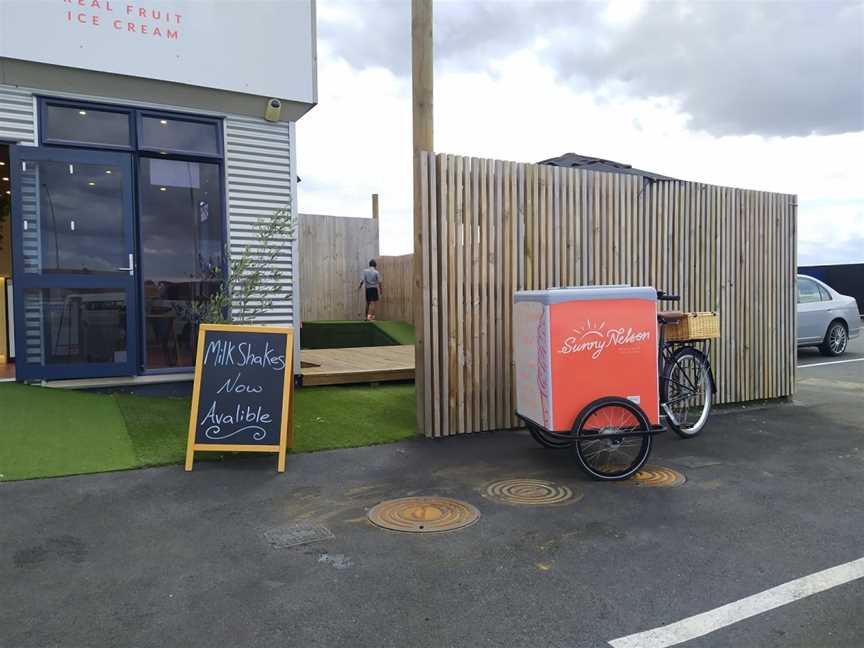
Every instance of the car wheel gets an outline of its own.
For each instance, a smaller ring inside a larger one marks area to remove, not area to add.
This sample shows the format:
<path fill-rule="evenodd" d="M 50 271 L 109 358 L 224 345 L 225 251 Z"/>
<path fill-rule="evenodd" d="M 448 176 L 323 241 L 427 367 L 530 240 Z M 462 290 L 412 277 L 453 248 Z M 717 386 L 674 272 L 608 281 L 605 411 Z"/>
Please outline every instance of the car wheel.
<path fill-rule="evenodd" d="M 845 352 L 848 342 L 848 332 L 843 322 L 835 321 L 829 327 L 822 344 L 819 348 L 822 354 L 830 357 L 839 356 Z"/>

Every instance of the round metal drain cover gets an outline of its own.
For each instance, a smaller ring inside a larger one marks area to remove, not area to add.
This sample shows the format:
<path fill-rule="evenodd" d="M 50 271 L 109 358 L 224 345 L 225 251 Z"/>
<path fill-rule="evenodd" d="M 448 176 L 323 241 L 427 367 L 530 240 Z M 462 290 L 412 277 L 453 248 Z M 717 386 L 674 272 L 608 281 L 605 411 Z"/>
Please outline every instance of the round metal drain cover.
<path fill-rule="evenodd" d="M 405 532 L 420 533 L 440 532 L 454 530 L 473 524 L 481 515 L 473 505 L 455 499 L 440 497 L 408 497 L 381 502 L 369 511 L 368 518 L 375 525 L 386 529 Z"/>
<path fill-rule="evenodd" d="M 547 505 L 558 505 L 578 501 L 583 497 L 581 493 L 575 494 L 571 488 L 549 481 L 533 479 L 510 479 L 490 483 L 484 489 L 482 494 L 486 497 L 507 504 L 542 506 Z"/>
<path fill-rule="evenodd" d="M 686 480 L 685 476 L 679 472 L 667 467 L 648 465 L 639 470 L 631 479 L 621 482 L 646 487 L 674 487 L 683 484 Z"/>

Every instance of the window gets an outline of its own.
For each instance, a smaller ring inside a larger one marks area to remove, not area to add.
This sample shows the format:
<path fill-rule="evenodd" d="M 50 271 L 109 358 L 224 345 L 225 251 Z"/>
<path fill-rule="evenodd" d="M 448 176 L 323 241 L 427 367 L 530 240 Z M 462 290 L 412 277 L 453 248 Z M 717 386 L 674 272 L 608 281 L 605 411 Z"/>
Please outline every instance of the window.
<path fill-rule="evenodd" d="M 130 149 L 132 145 L 131 117 L 129 111 L 117 111 L 93 108 L 86 104 L 70 105 L 47 102 L 43 104 L 42 121 L 43 142 L 53 144 L 91 145 L 106 148 L 117 148 Z"/>
<path fill-rule="evenodd" d="M 810 303 L 822 301 L 822 297 L 820 293 L 820 287 L 813 281 L 808 279 L 798 278 L 798 303 Z"/>
<path fill-rule="evenodd" d="M 24 162 L 21 175 L 22 191 L 22 211 L 24 216 L 23 249 L 24 272 L 36 274 L 76 274 L 113 273 L 120 267 L 128 264 L 124 239 L 124 219 L 123 170 L 117 167 L 105 165 L 42 160 Z"/>
<path fill-rule="evenodd" d="M 221 152 L 218 123 L 211 121 L 206 121 L 179 119 L 169 116 L 142 114 L 140 120 L 140 149 L 163 153 L 175 153 L 205 156 L 219 156 Z"/>
<path fill-rule="evenodd" d="M 139 202 L 141 250 L 140 268 L 143 280 L 146 346 L 145 366 L 149 369 L 194 366 L 197 321 L 195 315 L 195 304 L 213 295 L 220 286 L 223 256 L 221 171 L 219 164 L 142 157 L 139 168 Z"/>
<path fill-rule="evenodd" d="M 817 284 L 817 286 L 819 290 L 822 302 L 823 301 L 830 301 L 833 299 L 832 298 L 829 292 L 822 286 Z"/>

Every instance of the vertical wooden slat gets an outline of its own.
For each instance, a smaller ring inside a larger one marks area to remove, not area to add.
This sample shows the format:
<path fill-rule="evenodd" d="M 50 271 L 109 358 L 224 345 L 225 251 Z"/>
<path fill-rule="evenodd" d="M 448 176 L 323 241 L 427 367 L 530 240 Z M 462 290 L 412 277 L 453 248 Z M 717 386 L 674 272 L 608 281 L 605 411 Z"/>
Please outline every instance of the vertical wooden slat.
<path fill-rule="evenodd" d="M 440 382 L 440 396 L 438 404 L 441 419 L 440 436 L 446 436 L 450 434 L 449 384 L 450 377 L 449 361 L 450 279 L 448 270 L 450 249 L 449 224 L 450 205 L 449 188 L 451 186 L 449 156 L 441 154 L 438 158 L 439 193 L 438 197 L 439 231 L 439 251 L 440 285 L 439 298 L 441 302 L 441 316 L 437 360 L 439 364 Z"/>
<path fill-rule="evenodd" d="M 501 216 L 503 209 L 503 162 L 497 161 L 495 165 L 495 190 L 496 208 L 498 217 L 495 221 L 495 253 L 496 263 L 495 286 L 495 317 L 494 321 L 495 339 L 495 351 L 494 356 L 497 385 L 495 402 L 496 408 L 495 429 L 499 429 L 505 426 L 505 418 L 503 392 L 505 391 L 502 351 L 504 344 L 503 334 L 504 298 L 504 269 L 502 261 L 503 257 L 503 224 Z M 505 416 L 509 418 L 509 413 Z"/>
<path fill-rule="evenodd" d="M 424 434 L 434 435 L 434 416 L 432 410 L 432 364 L 431 359 L 432 337 L 432 291 L 430 271 L 430 253 L 436 246 L 431 242 L 430 213 L 432 207 L 430 199 L 435 193 L 430 191 L 430 154 L 426 152 L 418 152 L 419 160 L 420 200 L 422 236 L 422 245 L 419 251 L 419 258 L 415 258 L 415 263 L 421 263 L 421 274 L 422 280 L 421 291 L 423 315 L 423 322 L 415 322 L 415 328 L 423 328 L 423 365 L 417 373 L 422 376 L 422 380 L 415 380 L 416 387 L 422 395 L 422 400 L 418 397 L 418 408 L 422 402 L 423 412 Z M 377 193 L 375 204 L 377 212 Z"/>
<path fill-rule="evenodd" d="M 505 428 L 510 427 L 512 415 L 510 408 L 510 384 L 511 379 L 509 365 L 510 328 L 509 321 L 511 294 L 509 286 L 510 278 L 509 239 L 512 216 L 512 206 L 510 192 L 510 162 L 501 162 L 501 174 L 502 196 L 500 237 L 501 241 L 501 256 L 500 260 L 501 272 L 501 347 L 499 351 L 502 375 L 501 386 L 501 401 L 502 419 L 499 427 Z"/>
<path fill-rule="evenodd" d="M 490 172 L 488 159 L 483 159 L 479 162 L 481 166 L 480 189 L 480 205 L 482 225 L 480 234 L 481 238 L 481 273 L 480 308 L 481 328 L 480 335 L 484 358 L 481 376 L 483 383 L 481 387 L 481 430 L 490 429 L 491 372 L 489 366 L 489 360 L 492 349 L 490 341 L 490 329 L 488 313 L 488 307 L 490 300 L 490 258 L 489 241 L 491 233 L 490 223 L 492 216 L 490 205 L 488 178 Z"/>
<path fill-rule="evenodd" d="M 473 253 L 475 236 L 474 231 L 475 224 L 472 173 L 472 158 L 465 157 L 463 164 L 463 181 L 464 185 L 463 218 L 464 292 L 464 353 L 465 419 L 466 431 L 475 431 L 477 427 L 474 417 L 474 364 L 473 344 L 474 340 L 473 323 L 474 283 L 474 257 Z"/>
<path fill-rule="evenodd" d="M 480 397 L 483 354 L 480 348 L 480 288 L 481 284 L 480 239 L 482 235 L 482 227 L 480 219 L 480 194 L 479 189 L 480 171 L 478 158 L 471 158 L 470 162 L 471 170 L 470 180 L 471 190 L 471 209 L 470 213 L 471 231 L 470 261 L 471 267 L 471 291 L 470 312 L 471 322 L 470 333 L 472 341 L 471 345 L 472 383 L 472 397 L 471 408 L 472 430 L 482 429 Z"/>
<path fill-rule="evenodd" d="M 454 189 L 455 199 L 454 224 L 454 253 L 455 275 L 453 284 L 455 299 L 455 359 L 451 360 L 456 368 L 455 417 L 456 432 L 460 434 L 465 432 L 465 336 L 464 331 L 465 307 L 464 244 L 464 193 L 465 185 L 463 181 L 464 173 L 464 160 L 463 156 L 456 156 L 455 161 Z"/>

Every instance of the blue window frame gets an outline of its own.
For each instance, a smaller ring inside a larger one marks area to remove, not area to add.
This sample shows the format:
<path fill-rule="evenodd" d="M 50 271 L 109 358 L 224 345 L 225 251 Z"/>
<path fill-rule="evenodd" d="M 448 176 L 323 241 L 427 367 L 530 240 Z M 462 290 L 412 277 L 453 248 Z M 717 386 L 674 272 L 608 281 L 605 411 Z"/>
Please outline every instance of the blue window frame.
<path fill-rule="evenodd" d="M 55 150 L 65 148 L 73 155 L 109 150 L 128 151 L 131 155 L 132 202 L 131 216 L 136 264 L 134 297 L 130 297 L 129 318 L 134 320 L 134 341 L 130 330 L 130 363 L 134 352 L 136 373 L 169 373 L 190 370 L 194 362 L 186 348 L 193 339 L 182 303 L 185 293 L 208 291 L 207 269 L 215 263 L 220 264 L 222 277 L 227 270 L 227 260 L 222 253 L 228 233 L 224 168 L 223 126 L 222 119 L 161 110 L 43 97 L 38 98 L 40 144 Z M 178 240 L 187 234 L 190 239 L 202 243 L 189 254 L 202 257 L 200 275 L 182 282 L 166 275 L 142 251 L 144 244 L 162 243 L 159 237 L 172 236 Z M 169 205 L 184 218 L 168 224 L 176 228 L 181 221 L 189 232 L 164 232 L 166 219 L 153 218 L 161 200 L 174 192 L 186 199 Z M 100 121 L 112 123 L 112 138 L 93 128 L 74 128 L 89 121 L 92 125 Z M 128 127 L 128 138 L 122 141 L 117 134 L 124 132 L 120 122 Z M 164 161 L 154 174 L 154 162 Z M 52 294 L 45 298 L 60 299 Z"/>

